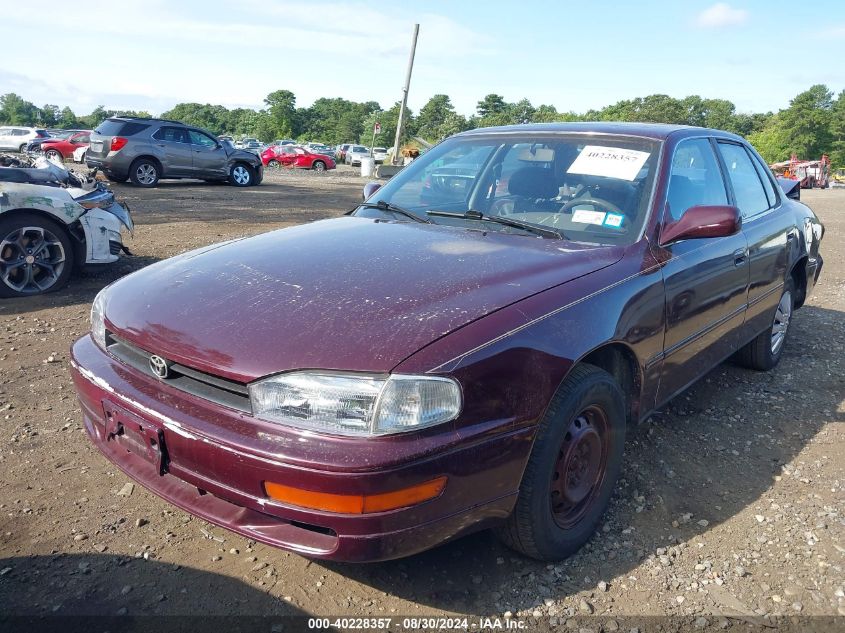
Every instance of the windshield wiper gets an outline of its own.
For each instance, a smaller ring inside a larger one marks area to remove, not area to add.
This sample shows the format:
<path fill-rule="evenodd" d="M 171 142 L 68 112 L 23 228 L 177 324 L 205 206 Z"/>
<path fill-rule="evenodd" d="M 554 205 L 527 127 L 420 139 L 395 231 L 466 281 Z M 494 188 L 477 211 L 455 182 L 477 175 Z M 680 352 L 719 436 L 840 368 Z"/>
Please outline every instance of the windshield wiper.
<path fill-rule="evenodd" d="M 451 217 L 472 220 L 485 221 L 497 223 L 506 226 L 517 228 L 543 236 L 559 239 L 567 239 L 563 232 L 552 228 L 538 225 L 506 217 L 485 215 L 481 212 L 476 210 L 472 210 L 462 213 L 433 210 L 428 210 L 426 214 L 441 217 Z"/>
<path fill-rule="evenodd" d="M 366 202 L 362 203 L 359 207 L 370 208 L 375 208 L 386 212 L 390 212 L 407 217 L 418 222 L 431 224 L 432 221 L 403 208 L 380 199 L 377 203 Z"/>

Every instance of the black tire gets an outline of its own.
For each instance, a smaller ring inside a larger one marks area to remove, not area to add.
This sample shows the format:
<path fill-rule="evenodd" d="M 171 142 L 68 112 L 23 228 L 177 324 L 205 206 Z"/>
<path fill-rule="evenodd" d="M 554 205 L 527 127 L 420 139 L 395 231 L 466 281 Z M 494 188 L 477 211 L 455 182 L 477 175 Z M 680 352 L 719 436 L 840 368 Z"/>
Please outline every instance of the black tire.
<path fill-rule="evenodd" d="M 312 169 L 317 172 L 325 172 L 326 170 L 326 164 L 324 161 L 316 160 L 312 165 Z"/>
<path fill-rule="evenodd" d="M 738 351 L 736 359 L 743 366 L 760 371 L 768 371 L 775 367 L 779 362 L 784 350 L 789 331 L 789 324 L 794 313 L 795 289 L 791 276 L 785 283 L 778 305 L 773 313 L 770 325 L 767 329 Z M 775 346 L 775 329 L 782 324 L 782 336 L 779 340 L 779 344 Z M 784 315 L 784 308 L 788 305 L 789 309 L 788 313 Z"/>
<path fill-rule="evenodd" d="M 231 185 L 239 187 L 246 187 L 252 185 L 255 180 L 255 171 L 251 166 L 245 163 L 236 163 L 230 168 L 229 181 Z"/>
<path fill-rule="evenodd" d="M 497 535 L 508 546 L 532 558 L 547 561 L 561 560 L 576 552 L 592 535 L 608 504 L 621 469 L 626 427 L 624 398 L 618 384 L 610 374 L 595 366 L 583 364 L 575 368 L 556 392 L 539 426 L 531 454 L 522 480 L 516 505 L 506 524 L 497 529 Z M 598 458 L 580 460 L 585 439 L 589 435 L 595 443 L 595 434 L 601 437 Z M 585 495 L 578 502 L 567 502 L 555 486 L 569 488 L 567 494 L 577 493 Z M 600 424 L 584 415 L 604 414 L 604 422 Z M 563 478 L 560 472 L 562 463 L 566 465 Z M 586 470 L 578 467 L 588 463 Z M 573 431 L 579 439 L 573 440 Z"/>
<path fill-rule="evenodd" d="M 19 153 L 24 154 L 26 150 L 27 144 L 28 143 L 23 143 L 25 144 L 20 145 L 19 149 Z"/>
<path fill-rule="evenodd" d="M 74 267 L 74 248 L 65 228 L 58 223 L 35 214 L 27 213 L 19 213 L 12 215 L 0 216 L 0 298 L 31 296 L 59 290 L 67 284 Z M 38 241 L 39 232 L 45 244 L 43 251 Z M 48 264 L 52 274 L 48 273 Z"/>
<path fill-rule="evenodd" d="M 64 161 L 63 155 L 58 150 L 52 149 L 48 149 L 44 154 L 47 159 L 52 160 L 56 159 L 60 162 Z"/>
<path fill-rule="evenodd" d="M 277 160 L 273 159 L 267 163 L 267 167 L 275 169 L 280 169 L 281 165 Z"/>
<path fill-rule="evenodd" d="M 140 187 L 147 188 L 151 188 L 156 186 L 161 176 L 161 171 L 159 166 L 155 161 L 145 158 L 137 158 L 131 165 L 129 171 L 129 177 L 133 184 Z"/>

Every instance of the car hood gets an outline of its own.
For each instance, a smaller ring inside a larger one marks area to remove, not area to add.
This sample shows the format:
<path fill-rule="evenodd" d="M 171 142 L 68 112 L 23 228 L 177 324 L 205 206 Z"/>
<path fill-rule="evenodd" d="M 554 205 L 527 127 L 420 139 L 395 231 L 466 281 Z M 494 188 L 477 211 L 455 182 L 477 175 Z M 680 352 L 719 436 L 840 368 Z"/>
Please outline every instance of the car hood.
<path fill-rule="evenodd" d="M 105 319 L 110 330 L 135 345 L 184 365 L 242 382 L 288 370 L 308 368 L 358 371 L 387 372 L 416 351 L 461 326 L 523 298 L 619 261 L 625 248 L 578 245 L 566 241 L 407 222 L 387 222 L 364 218 L 344 217 L 288 228 L 190 253 L 149 266 L 115 283 L 109 293 Z"/>
<path fill-rule="evenodd" d="M 230 158 L 241 159 L 255 163 L 259 161 L 259 156 L 254 152 L 243 149 L 234 148 L 236 149 L 229 150 L 228 155 Z"/>

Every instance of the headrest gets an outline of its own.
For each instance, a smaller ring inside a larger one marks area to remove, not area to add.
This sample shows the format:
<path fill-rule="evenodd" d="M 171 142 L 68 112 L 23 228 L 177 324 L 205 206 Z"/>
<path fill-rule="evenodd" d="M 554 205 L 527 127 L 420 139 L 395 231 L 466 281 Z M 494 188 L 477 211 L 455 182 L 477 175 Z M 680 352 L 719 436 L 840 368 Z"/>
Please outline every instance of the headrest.
<path fill-rule="evenodd" d="M 515 171 L 510 177 L 508 183 L 508 192 L 513 195 L 531 198 L 553 198 L 558 195 L 559 190 L 551 170 L 534 167 L 527 167 Z"/>

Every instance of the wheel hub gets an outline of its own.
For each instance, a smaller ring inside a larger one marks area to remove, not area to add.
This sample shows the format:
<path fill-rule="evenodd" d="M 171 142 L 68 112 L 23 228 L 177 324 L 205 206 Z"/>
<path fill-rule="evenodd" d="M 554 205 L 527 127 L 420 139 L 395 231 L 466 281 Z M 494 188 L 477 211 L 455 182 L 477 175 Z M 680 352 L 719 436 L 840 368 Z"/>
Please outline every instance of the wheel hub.
<path fill-rule="evenodd" d="M 573 440 L 563 456 L 562 481 L 562 494 L 570 502 L 576 504 L 581 502 L 587 495 L 594 484 L 598 473 L 601 453 L 601 441 L 596 431 L 591 427 L 582 426 L 578 431 L 578 436 Z"/>
<path fill-rule="evenodd" d="M 609 438 L 609 427 L 606 415 L 599 407 L 591 406 L 578 415 L 569 423 L 554 465 L 550 490 L 550 500 L 552 512 L 555 522 L 564 529 L 571 527 L 583 517 L 600 487 L 605 473 L 607 459 Z"/>

